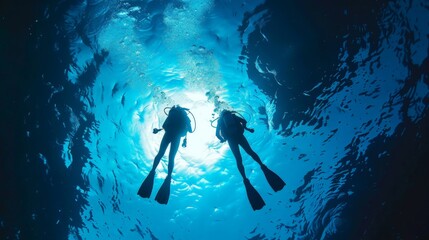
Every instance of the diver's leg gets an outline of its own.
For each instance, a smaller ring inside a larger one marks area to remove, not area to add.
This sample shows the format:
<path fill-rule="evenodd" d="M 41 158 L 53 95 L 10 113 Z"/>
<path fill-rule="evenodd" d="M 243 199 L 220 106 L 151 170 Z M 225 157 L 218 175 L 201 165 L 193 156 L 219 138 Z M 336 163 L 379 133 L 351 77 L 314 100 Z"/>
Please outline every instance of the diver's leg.
<path fill-rule="evenodd" d="M 173 171 L 174 165 L 174 159 L 179 147 L 180 143 L 180 136 L 173 136 L 171 139 L 168 168 L 168 174 L 157 194 L 155 198 L 155 200 L 161 204 L 167 204 L 168 202 L 170 193 L 171 177 Z"/>
<path fill-rule="evenodd" d="M 263 172 L 268 182 L 275 192 L 279 191 L 285 186 L 285 182 L 276 174 L 272 171 L 265 165 L 262 162 L 259 157 L 251 148 L 247 140 L 243 135 L 240 139 L 239 143 L 252 158 L 260 165 Z"/>
<path fill-rule="evenodd" d="M 138 195 L 139 195 L 144 198 L 149 198 L 151 194 L 153 187 L 155 172 L 155 170 L 164 154 L 169 143 L 170 142 L 169 137 L 166 133 L 164 135 L 161 142 L 160 149 L 154 160 L 153 166 L 151 170 L 148 175 L 142 183 L 138 191 Z"/>
<path fill-rule="evenodd" d="M 249 180 L 249 179 L 246 178 L 245 173 L 244 167 L 242 162 L 242 158 L 240 153 L 237 139 L 232 140 L 234 141 L 228 140 L 228 142 L 230 147 L 236 159 L 238 169 L 239 169 L 241 176 L 242 174 L 244 184 L 245 186 L 247 196 L 252 208 L 256 211 L 257 210 L 261 209 L 265 204 L 265 203 L 261 196 L 251 184 Z"/>
<path fill-rule="evenodd" d="M 237 167 L 239 171 L 242 176 L 243 180 L 246 179 L 244 166 L 243 165 L 242 160 L 242 156 L 241 156 L 238 144 L 236 141 L 237 140 L 233 140 L 229 139 L 228 142 L 229 145 L 231 150 L 232 151 L 235 158 L 236 159 Z"/>
<path fill-rule="evenodd" d="M 169 156 L 168 170 L 168 174 L 170 177 L 173 171 L 174 165 L 174 160 L 178 150 L 180 143 L 180 139 L 181 139 L 178 135 L 177 137 L 173 137 L 171 142 Z"/>
<path fill-rule="evenodd" d="M 164 155 L 168 146 L 168 145 L 171 141 L 171 138 L 168 133 L 165 133 L 163 137 L 161 142 L 159 151 L 154 160 L 153 166 L 151 171 L 155 171 L 160 161 Z"/>
<path fill-rule="evenodd" d="M 258 163 L 261 167 L 264 166 L 264 165 L 258 155 L 253 151 L 244 135 L 243 135 L 239 138 L 239 142 L 238 142 L 246 152 L 247 153 Z"/>

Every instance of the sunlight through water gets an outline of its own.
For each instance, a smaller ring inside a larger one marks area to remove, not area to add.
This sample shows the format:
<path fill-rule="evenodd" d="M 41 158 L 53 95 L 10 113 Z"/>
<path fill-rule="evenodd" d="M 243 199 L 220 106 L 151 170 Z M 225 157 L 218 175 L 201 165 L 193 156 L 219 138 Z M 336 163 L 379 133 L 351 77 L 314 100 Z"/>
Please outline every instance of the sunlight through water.
<path fill-rule="evenodd" d="M 84 225 L 70 234 L 70 239 L 79 236 L 86 239 L 276 239 L 326 237 L 334 233 L 342 223 L 341 214 L 354 191 L 344 187 L 347 180 L 357 174 L 354 167 L 340 173 L 340 163 L 348 159 L 351 146 L 359 140 L 354 150 L 358 158 L 365 153 L 372 140 L 381 134 L 390 137 L 401 122 L 401 106 L 392 104 L 394 94 L 402 90 L 401 79 L 407 78 L 408 72 L 396 53 L 395 44 L 402 35 L 392 27 L 388 40 L 381 37 L 377 41 L 381 46 L 374 54 L 364 42 L 357 51 L 351 51 L 346 45 L 369 41 L 369 32 L 356 42 L 347 34 L 336 39 L 342 46 L 333 56 L 338 62 L 325 67 L 334 70 L 332 74 L 317 72 L 324 66 L 311 65 L 324 50 L 316 49 L 310 56 L 302 54 L 296 61 L 297 49 L 309 50 L 313 32 L 301 40 L 296 40 L 292 30 L 283 33 L 270 29 L 271 13 L 262 7 L 265 1 L 236 3 L 224 1 L 184 1 L 139 3 L 119 1 L 118 6 L 96 1 L 86 9 L 78 7 L 71 9 L 66 22 L 72 35 L 81 30 L 72 24 L 84 15 L 87 22 L 98 19 L 102 22 L 99 26 L 86 25 L 86 38 L 71 40 L 70 49 L 75 58 L 75 65 L 68 73 L 69 81 L 74 84 L 79 82 L 80 72 L 93 57 L 93 53 L 108 52 L 105 62 L 99 66 L 93 85 L 81 100 L 97 120 L 96 130 L 89 131 L 89 140 L 84 143 L 90 152 L 91 160 L 85 165 L 82 173 L 90 187 L 86 193 L 88 204 L 81 209 Z M 235 160 L 226 143 L 220 143 L 215 136 L 216 119 L 222 109 L 234 109 L 244 117 L 255 133 L 245 132 L 246 138 L 265 164 L 288 183 L 282 191 L 274 192 L 268 184 L 258 164 L 242 151 L 246 175 L 265 200 L 267 206 L 260 211 L 252 212 Z M 190 109 L 189 115 L 194 132 L 187 135 L 188 147 L 179 149 L 173 171 L 171 194 L 168 205 L 160 205 L 153 199 L 167 173 L 169 149 L 156 170 L 154 189 L 150 199 L 141 199 L 136 193 L 143 179 L 148 176 L 164 132 L 153 134 L 152 129 L 162 127 L 170 106 L 177 105 Z M 297 42 L 288 46 L 275 45 L 279 38 Z M 321 77 L 310 83 L 305 83 L 307 75 Z M 385 75 L 392 74 L 397 81 L 394 85 Z M 70 165 L 73 159 L 66 157 L 65 165 Z M 65 141 L 63 149 L 67 149 L 69 143 Z"/>
<path fill-rule="evenodd" d="M 97 0 L 25 1 L 4 0 L 0 8 L 1 98 L 0 191 L 3 195 L 0 207 L 0 239 L 172 239 L 176 240 L 261 239 L 429 239 L 429 213 L 426 209 L 429 196 L 429 6 L 428 0 L 336 0 L 332 1 L 306 0 L 299 1 L 287 0 Z M 180 142 L 174 161 L 173 173 L 169 172 L 169 147 L 155 170 L 151 171 L 165 132 L 161 129 L 171 108 L 176 105 L 186 108 L 193 129 Z M 242 160 L 238 155 L 233 141 L 221 142 L 216 136 L 216 127 L 222 110 L 230 110 L 247 121 L 247 129 L 243 134 L 253 151 L 249 150 L 243 138 L 239 138 Z M 159 199 L 171 179 L 168 205 Z"/>

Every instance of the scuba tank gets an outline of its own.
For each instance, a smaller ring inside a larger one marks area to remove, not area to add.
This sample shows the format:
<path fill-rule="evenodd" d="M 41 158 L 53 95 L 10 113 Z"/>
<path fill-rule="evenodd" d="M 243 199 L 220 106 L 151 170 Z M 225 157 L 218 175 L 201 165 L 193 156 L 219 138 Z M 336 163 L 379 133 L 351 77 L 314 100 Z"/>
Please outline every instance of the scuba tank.
<path fill-rule="evenodd" d="M 235 116 L 236 113 L 238 115 L 247 122 L 244 116 L 240 113 L 236 111 L 232 111 L 224 109 L 221 113 L 220 116 L 215 119 L 210 121 L 213 128 L 217 128 L 217 126 L 213 126 L 213 122 L 214 122 L 219 119 L 222 118 L 222 120 L 224 125 L 227 129 L 232 127 L 233 128 L 238 128 L 235 130 L 240 131 L 243 133 L 244 129 L 252 133 L 254 132 L 254 129 L 248 128 L 245 124 L 244 126 L 237 122 L 237 119 L 233 119 L 238 116 Z"/>
<path fill-rule="evenodd" d="M 195 132 L 196 128 L 196 120 L 194 116 L 191 111 L 187 108 L 183 108 L 178 105 L 174 105 L 173 107 L 166 107 L 164 108 L 164 112 L 167 116 L 167 121 L 169 117 L 176 117 L 174 118 L 181 117 L 186 117 L 190 120 L 187 116 L 190 113 L 194 121 L 194 127 L 191 133 Z M 182 147 L 186 147 L 187 145 L 187 130 L 185 129 L 183 129 L 184 133 L 183 137 L 184 136 L 185 137 L 182 144 Z M 163 130 L 163 128 L 159 129 L 158 128 L 154 128 L 153 130 L 153 134 L 157 134 L 159 132 Z M 180 115 L 173 116 L 169 114 L 174 114 L 170 111 L 179 111 L 173 113 L 176 114 L 181 114 L 185 113 L 187 115 L 183 116 L 178 116 Z M 173 121 L 173 123 L 168 123 L 171 124 L 175 124 L 177 123 L 177 119 Z M 181 126 L 181 128 L 184 128 L 187 126 Z M 168 113 L 166 112 L 169 108 L 170 109 Z M 184 121 L 186 121 L 186 119 L 181 119 Z M 182 123 L 180 124 L 184 124 L 186 123 Z M 173 126 L 176 127 L 177 129 L 177 126 Z M 171 122 L 171 118 L 170 121 Z"/>

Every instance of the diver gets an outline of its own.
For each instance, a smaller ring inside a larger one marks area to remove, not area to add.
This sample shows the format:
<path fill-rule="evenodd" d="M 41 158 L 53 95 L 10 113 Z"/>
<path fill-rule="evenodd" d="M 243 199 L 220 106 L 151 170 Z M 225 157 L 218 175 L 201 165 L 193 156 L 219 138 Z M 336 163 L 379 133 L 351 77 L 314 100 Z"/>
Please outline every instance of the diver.
<path fill-rule="evenodd" d="M 276 174 L 269 169 L 262 162 L 258 155 L 253 151 L 244 135 L 245 128 L 249 132 L 253 133 L 255 129 L 247 128 L 247 121 L 243 118 L 236 115 L 234 111 L 223 110 L 221 113 L 217 123 L 216 132 L 216 136 L 222 143 L 227 141 L 232 152 L 236 160 L 237 166 L 243 180 L 248 198 L 253 210 L 259 210 L 266 204 L 260 195 L 250 183 L 249 179 L 245 176 L 245 170 L 242 161 L 242 157 L 240 153 L 239 146 L 241 146 L 260 166 L 269 184 L 275 192 L 280 191 L 285 186 L 285 182 Z"/>
<path fill-rule="evenodd" d="M 155 200 L 161 204 L 167 204 L 169 199 L 171 179 L 174 166 L 174 160 L 180 144 L 181 137 L 185 137 L 182 147 L 186 147 L 187 142 L 186 139 L 187 132 L 193 132 L 192 129 L 189 117 L 187 116 L 187 112 L 190 109 L 183 108 L 178 105 L 172 107 L 168 113 L 168 117 L 164 122 L 161 129 L 154 128 L 153 131 L 154 135 L 160 131 L 166 130 L 161 142 L 159 151 L 154 160 L 152 168 L 148 175 L 141 185 L 138 191 L 138 195 L 144 198 L 149 198 L 152 192 L 155 173 L 155 170 L 160 162 L 161 159 L 164 155 L 168 145 L 170 144 L 169 160 L 168 165 L 168 174 L 157 194 Z"/>

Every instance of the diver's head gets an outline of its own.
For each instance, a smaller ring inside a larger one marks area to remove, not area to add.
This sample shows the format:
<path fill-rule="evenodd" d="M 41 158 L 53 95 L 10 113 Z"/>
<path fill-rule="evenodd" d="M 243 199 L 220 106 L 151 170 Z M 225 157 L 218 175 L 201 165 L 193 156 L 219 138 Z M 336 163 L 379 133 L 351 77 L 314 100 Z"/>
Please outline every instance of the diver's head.
<path fill-rule="evenodd" d="M 221 111 L 220 116 L 221 117 L 225 115 L 226 114 L 228 114 L 232 112 L 226 109 L 225 109 Z"/>
<path fill-rule="evenodd" d="M 174 105 L 172 106 L 170 111 L 175 112 L 186 114 L 188 113 L 186 112 L 190 110 L 187 108 L 181 107 L 181 106 L 177 104 L 178 105 Z"/>
<path fill-rule="evenodd" d="M 177 104 L 177 105 L 172 106 L 174 107 L 178 110 L 189 111 L 189 108 L 185 108 L 180 106 L 180 105 Z"/>
<path fill-rule="evenodd" d="M 177 105 L 173 105 L 171 108 L 171 110 L 180 111 L 178 110 L 183 110 L 183 109 L 180 105 L 176 104 Z"/>

